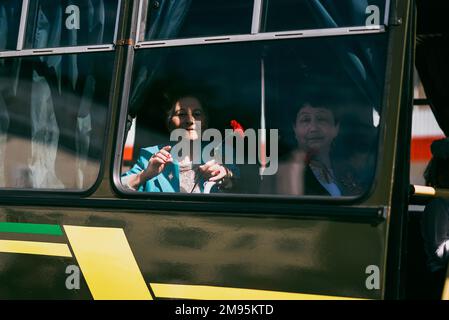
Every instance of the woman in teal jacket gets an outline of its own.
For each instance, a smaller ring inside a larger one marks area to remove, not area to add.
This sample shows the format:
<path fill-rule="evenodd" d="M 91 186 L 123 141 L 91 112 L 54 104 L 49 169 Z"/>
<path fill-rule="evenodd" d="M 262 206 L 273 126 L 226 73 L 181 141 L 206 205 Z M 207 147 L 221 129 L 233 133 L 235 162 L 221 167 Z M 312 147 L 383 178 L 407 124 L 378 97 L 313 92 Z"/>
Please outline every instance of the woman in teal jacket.
<path fill-rule="evenodd" d="M 168 114 L 168 127 L 170 132 L 176 129 L 183 129 L 183 138 L 190 142 L 190 152 L 176 159 L 170 154 L 173 144 L 153 146 L 141 149 L 137 163 L 122 176 L 122 184 L 129 189 L 144 192 L 170 192 L 193 193 L 203 193 L 216 192 L 217 186 L 226 189 L 232 187 L 233 172 L 228 168 L 212 160 L 200 165 L 193 164 L 193 142 L 200 137 L 200 130 L 207 127 L 207 119 L 201 103 L 195 96 L 183 96 L 174 101 Z"/>

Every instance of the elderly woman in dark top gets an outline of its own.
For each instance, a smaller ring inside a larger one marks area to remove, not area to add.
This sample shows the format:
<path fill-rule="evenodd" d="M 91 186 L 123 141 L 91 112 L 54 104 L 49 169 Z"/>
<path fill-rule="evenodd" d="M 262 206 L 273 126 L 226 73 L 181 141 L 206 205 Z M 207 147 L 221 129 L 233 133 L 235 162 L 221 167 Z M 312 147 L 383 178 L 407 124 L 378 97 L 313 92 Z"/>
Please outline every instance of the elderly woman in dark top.
<path fill-rule="evenodd" d="M 361 193 L 361 189 L 356 180 L 353 172 L 350 167 L 343 162 L 337 160 L 332 156 L 335 140 L 339 134 L 340 128 L 340 123 L 337 110 L 336 105 L 331 102 L 327 103 L 323 100 L 316 98 L 304 103 L 300 105 L 295 118 L 294 130 L 298 144 L 298 151 L 303 153 L 305 162 L 304 175 L 304 195 L 328 195 L 336 197 L 341 196 L 355 195 Z"/>
<path fill-rule="evenodd" d="M 335 142 L 340 132 L 340 120 L 338 115 L 339 101 L 330 94 L 322 93 L 309 94 L 297 107 L 293 116 L 293 130 L 298 145 L 279 161 L 279 169 L 276 177 L 265 179 L 261 189 L 263 193 L 270 193 L 274 192 L 279 194 L 329 196 L 336 197 L 358 195 L 365 190 L 357 180 L 353 169 L 348 165 L 347 161 L 342 161 L 335 156 Z"/>

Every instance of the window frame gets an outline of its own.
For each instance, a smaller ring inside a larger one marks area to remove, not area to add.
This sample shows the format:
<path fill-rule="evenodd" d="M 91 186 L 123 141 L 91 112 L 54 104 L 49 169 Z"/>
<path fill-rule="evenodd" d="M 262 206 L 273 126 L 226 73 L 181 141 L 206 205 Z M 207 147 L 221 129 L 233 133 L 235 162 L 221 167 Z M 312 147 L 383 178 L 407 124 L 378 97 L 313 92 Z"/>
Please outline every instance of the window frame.
<path fill-rule="evenodd" d="M 15 42 L 16 49 L 14 50 L 4 49 L 0 49 L 0 54 L 3 52 L 9 52 L 19 50 L 19 44 L 21 31 L 24 26 L 22 25 L 23 23 L 24 10 L 27 10 L 28 8 L 28 1 L 30 0 L 18 0 L 22 2 L 22 4 L 19 10 L 21 12 L 20 14 L 19 25 L 17 33 L 16 44 Z"/>
<path fill-rule="evenodd" d="M 306 29 L 300 29 L 284 31 L 264 32 L 260 30 L 264 4 L 264 0 L 253 0 L 253 12 L 251 24 L 251 32 L 247 34 L 243 34 L 231 35 L 227 34 L 210 36 L 187 38 L 180 38 L 157 40 L 140 40 L 141 26 L 146 24 L 146 18 L 143 20 L 143 14 L 144 2 L 148 5 L 148 0 L 139 0 L 138 7 L 137 27 L 134 42 L 134 49 L 147 48 L 153 48 L 203 44 L 210 43 L 242 42 L 249 41 L 272 40 L 282 38 L 303 38 L 314 37 L 322 35 L 327 36 L 334 36 L 350 34 L 357 34 L 360 32 L 372 33 L 379 32 L 385 32 L 389 25 L 390 10 L 391 0 L 385 0 L 385 11 L 383 19 L 383 24 L 371 26 L 358 26 L 334 28 Z"/>
<path fill-rule="evenodd" d="M 108 121 L 113 111 L 113 92 L 115 75 L 117 71 L 117 45 L 120 28 L 127 27 L 120 25 L 121 21 L 121 13 L 125 9 L 123 0 L 117 0 L 117 11 L 115 20 L 113 44 L 109 44 L 82 46 L 69 46 L 52 48 L 24 49 L 23 48 L 28 17 L 29 3 L 32 0 L 22 0 L 22 6 L 18 37 L 16 50 L 0 51 L 0 59 L 8 58 L 12 59 L 17 58 L 35 57 L 59 55 L 78 54 L 85 54 L 103 52 L 111 52 L 114 56 L 114 61 L 111 84 L 108 93 L 108 98 L 107 109 L 105 113 L 107 123 L 105 125 L 103 136 L 104 143 L 108 142 L 112 124 Z M 53 197 L 76 196 L 89 196 L 97 190 L 102 180 L 104 173 L 109 169 L 107 167 L 109 155 L 104 151 L 99 159 L 99 169 L 96 177 L 92 184 L 86 188 L 82 189 L 77 189 L 69 188 L 65 189 L 41 188 L 15 188 L 8 187 L 0 188 L 0 199 L 4 197 L 16 197 L 20 198 L 28 195 L 34 198 L 38 193 L 43 196 L 44 202 L 49 200 Z"/>
<path fill-rule="evenodd" d="M 16 47 L 16 50 L 0 51 L 0 58 L 2 58 L 32 56 L 55 55 L 74 53 L 99 52 L 100 51 L 114 51 L 117 41 L 118 34 L 119 20 L 122 8 L 122 0 L 117 0 L 117 9 L 115 21 L 113 42 L 110 44 L 101 44 L 82 46 L 69 46 L 38 48 L 24 49 L 24 45 L 27 26 L 29 9 L 31 0 L 22 0 L 22 8 Z"/>
<path fill-rule="evenodd" d="M 99 186 L 107 166 L 109 156 L 104 150 L 98 160 L 98 173 L 92 184 L 86 188 L 80 189 L 68 188 L 64 189 L 54 188 L 29 188 L 7 187 L 0 187 L 0 199 L 4 196 L 16 196 L 17 194 L 24 195 L 36 196 L 36 193 L 45 195 L 46 193 L 50 196 L 67 195 L 71 195 L 88 196 L 94 192 Z M 108 98 L 107 109 L 105 112 L 105 119 L 108 120 L 112 112 L 112 97 L 114 84 L 114 80 L 111 80 L 111 84 L 108 93 Z M 105 125 L 103 135 L 102 133 L 104 143 L 108 143 L 108 139 L 111 129 L 111 123 L 107 122 Z M 43 54 L 34 55 L 19 55 L 6 58 L 19 58 L 35 56 L 46 56 Z M 109 52 L 117 51 L 115 49 L 111 50 L 99 50 L 91 51 L 87 53 L 96 53 L 104 51 Z M 112 73 L 113 77 L 116 72 L 116 66 L 117 62 L 114 62 Z M 86 54 L 86 52 L 69 52 L 66 54 Z M 64 55 L 63 54 L 52 52 L 45 55 Z M 0 56 L 0 60 L 4 58 Z M 117 60 L 115 56 L 113 60 Z"/>
<path fill-rule="evenodd" d="M 341 205 L 351 205 L 359 203 L 366 199 L 375 191 L 377 175 L 375 175 L 370 187 L 361 195 L 340 197 L 320 196 L 307 196 L 264 194 L 244 194 L 230 193 L 196 194 L 145 192 L 140 192 L 126 189 L 121 182 L 121 169 L 125 143 L 126 125 L 129 108 L 129 95 L 132 84 L 130 80 L 126 84 L 126 92 L 120 110 L 119 123 L 112 167 L 112 187 L 119 197 L 138 200 L 147 200 L 151 203 L 168 202 L 179 202 L 185 204 L 191 204 L 198 203 L 211 205 L 217 203 L 239 203 L 244 206 L 248 205 L 248 201 L 271 204 L 278 204 L 283 203 L 294 211 L 294 205 L 301 205 L 316 204 L 322 202 L 328 205 L 336 204 Z M 209 37 L 167 40 L 147 41 L 137 42 L 139 31 L 137 27 L 134 49 L 135 53 L 141 50 L 150 50 L 154 48 L 174 47 L 198 45 L 211 45 L 219 43 L 253 42 L 259 41 L 293 39 L 350 36 L 387 33 L 389 27 L 383 25 L 379 26 L 331 28 L 327 29 L 303 30 L 242 35 L 233 35 L 222 37 Z M 382 146 L 384 142 L 382 138 L 386 128 L 386 121 L 381 121 L 378 128 L 379 132 L 375 173 L 379 172 Z M 131 80 L 134 69 L 134 61 L 127 66 L 128 76 Z M 386 105 L 387 92 L 384 78 L 382 105 Z M 141 24 L 140 15 L 142 9 L 141 5 L 143 0 L 139 1 L 137 25 Z M 379 213 L 375 218 L 385 219 L 387 213 Z M 386 45 L 388 50 L 392 44 L 389 36 Z M 386 12 L 390 16 L 390 6 Z M 388 78 L 388 69 L 384 76 Z M 389 63 L 387 57 L 385 68 Z M 386 0 L 389 6 L 390 1 Z M 262 206 L 260 210 L 264 211 Z"/>

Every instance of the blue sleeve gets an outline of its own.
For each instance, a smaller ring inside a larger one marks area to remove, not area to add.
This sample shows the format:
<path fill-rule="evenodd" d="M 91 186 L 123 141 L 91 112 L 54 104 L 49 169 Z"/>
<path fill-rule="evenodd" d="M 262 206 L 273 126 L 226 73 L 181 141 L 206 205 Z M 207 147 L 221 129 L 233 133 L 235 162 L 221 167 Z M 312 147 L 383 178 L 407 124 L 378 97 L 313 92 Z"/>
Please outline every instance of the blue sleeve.
<path fill-rule="evenodd" d="M 152 149 L 155 147 L 151 147 L 149 148 L 145 148 L 140 150 L 139 156 L 137 161 L 131 169 L 122 175 L 123 176 L 127 176 L 135 174 L 138 174 L 146 169 L 148 165 L 149 160 L 154 153 L 156 153 Z"/>
<path fill-rule="evenodd" d="M 138 174 L 146 169 L 149 163 L 149 159 L 156 153 L 161 149 L 157 146 L 152 147 L 144 148 L 140 150 L 139 156 L 137 161 L 131 169 L 123 174 L 122 173 L 122 177 L 131 175 Z M 161 190 L 156 184 L 157 176 L 150 179 L 143 185 L 139 186 L 137 191 L 142 192 L 161 192 Z"/>

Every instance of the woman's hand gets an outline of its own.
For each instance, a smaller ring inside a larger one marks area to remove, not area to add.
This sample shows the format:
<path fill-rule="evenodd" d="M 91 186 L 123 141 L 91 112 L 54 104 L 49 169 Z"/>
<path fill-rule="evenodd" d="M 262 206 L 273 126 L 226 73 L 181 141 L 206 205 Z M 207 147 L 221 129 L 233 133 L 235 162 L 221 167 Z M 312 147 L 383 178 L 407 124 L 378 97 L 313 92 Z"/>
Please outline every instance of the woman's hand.
<path fill-rule="evenodd" d="M 214 160 L 209 161 L 203 165 L 199 166 L 199 171 L 203 176 L 205 180 L 212 181 L 218 181 L 223 179 L 229 177 L 229 171 L 223 166 L 219 164 Z"/>
<path fill-rule="evenodd" d="M 141 184 L 154 177 L 161 173 L 165 168 L 166 165 L 173 162 L 173 158 L 169 152 L 171 150 L 171 146 L 165 146 L 152 156 L 149 160 L 148 166 L 147 166 L 146 170 L 141 173 Z"/>

